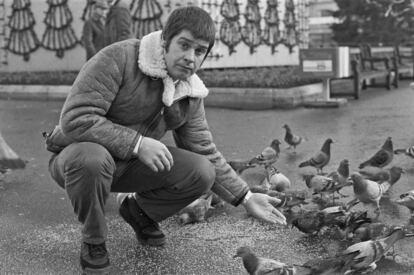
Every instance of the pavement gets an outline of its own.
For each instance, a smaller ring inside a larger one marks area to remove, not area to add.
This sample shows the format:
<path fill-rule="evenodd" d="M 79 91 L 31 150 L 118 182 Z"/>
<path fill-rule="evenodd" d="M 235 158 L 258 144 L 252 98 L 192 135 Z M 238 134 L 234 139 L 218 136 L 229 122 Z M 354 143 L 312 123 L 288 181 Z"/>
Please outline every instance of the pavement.
<path fill-rule="evenodd" d="M 80 234 L 81 227 L 74 216 L 73 211 L 65 193 L 49 176 L 47 166 L 50 155 L 45 149 L 41 132 L 52 129 L 58 120 L 63 100 L 36 100 L 32 98 L 6 99 L 2 97 L 0 101 L 0 131 L 7 142 L 19 155 L 29 161 L 25 170 L 15 170 L 0 180 L 0 274 L 80 274 L 79 262 Z M 276 164 L 277 168 L 292 180 L 292 189 L 307 189 L 300 175 L 305 172 L 315 172 L 310 168 L 298 168 L 298 163 L 313 155 L 327 137 L 334 139 L 331 162 L 323 169 L 328 172 L 335 170 L 342 159 L 349 159 L 352 171 L 356 170 L 359 163 L 371 156 L 383 143 L 388 136 L 392 136 L 395 148 L 414 145 L 414 137 L 411 130 L 414 126 L 414 94 L 407 81 L 402 81 L 399 89 L 389 90 L 371 88 L 363 92 L 359 100 L 351 100 L 344 106 L 329 109 L 307 108 L 253 110 L 206 107 L 206 113 L 215 143 L 227 159 L 248 159 L 257 154 L 274 138 L 278 138 L 283 142 L 284 131 L 282 125 L 288 123 L 294 132 L 306 136 L 308 141 L 298 147 L 295 154 L 283 143 L 280 158 Z M 114 194 L 109 200 L 106 208 L 109 233 L 107 244 L 114 274 L 247 274 L 240 260 L 232 257 L 239 246 L 250 245 L 258 255 L 277 259 L 283 262 L 299 264 L 319 256 L 331 256 L 345 248 L 347 244 L 338 240 L 334 235 L 308 236 L 294 228 L 265 224 L 247 216 L 243 208 L 228 205 L 210 211 L 206 222 L 181 226 L 176 215 L 160 223 L 167 236 L 167 245 L 161 248 L 144 247 L 138 244 L 132 230 L 118 215 Z M 391 165 L 400 165 L 407 171 L 393 188 L 389 198 L 381 201 L 382 213 L 380 221 L 393 224 L 407 224 L 410 217 L 409 210 L 392 202 L 403 192 L 413 189 L 414 173 L 414 160 L 398 154 Z M 414 274 L 414 239 L 406 239 L 395 244 L 395 250 L 405 261 L 394 261 L 390 258 L 379 260 L 377 270 L 371 274 Z M 259 167 L 241 175 L 251 185 L 256 184 L 264 172 Z M 172 144 L 172 138 L 169 133 L 163 140 L 166 144 Z M 352 196 L 352 188 L 346 188 L 344 193 Z"/>
<path fill-rule="evenodd" d="M 317 98 L 322 95 L 322 83 L 313 84 L 296 87 L 283 89 L 259 88 L 209 88 L 209 95 L 205 100 L 206 107 L 220 107 L 236 109 L 263 110 L 266 109 L 281 108 L 286 109 L 298 107 L 303 105 L 305 101 Z M 0 99 L 55 101 L 64 100 L 72 87 L 67 85 L 0 85 Z"/>

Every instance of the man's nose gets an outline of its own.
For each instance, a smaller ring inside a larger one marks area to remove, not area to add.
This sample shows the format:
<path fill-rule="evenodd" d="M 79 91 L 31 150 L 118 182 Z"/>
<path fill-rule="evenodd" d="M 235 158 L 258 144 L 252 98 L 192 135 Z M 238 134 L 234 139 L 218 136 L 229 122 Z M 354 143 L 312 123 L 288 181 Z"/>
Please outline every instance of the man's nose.
<path fill-rule="evenodd" d="M 195 51 L 196 50 L 192 49 L 187 51 L 186 52 L 184 57 L 185 61 L 190 62 L 194 62 L 195 60 Z"/>

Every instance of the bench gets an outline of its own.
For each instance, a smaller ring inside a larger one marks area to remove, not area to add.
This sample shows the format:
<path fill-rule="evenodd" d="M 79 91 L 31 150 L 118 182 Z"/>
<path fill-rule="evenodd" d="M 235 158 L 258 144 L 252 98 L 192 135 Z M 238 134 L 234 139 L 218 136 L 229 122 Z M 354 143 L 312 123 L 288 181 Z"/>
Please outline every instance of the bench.
<path fill-rule="evenodd" d="M 394 48 L 394 52 L 396 60 L 396 74 L 401 80 L 405 75 L 409 75 L 412 78 L 414 78 L 414 59 L 413 48 L 411 47 L 404 47 L 399 45 L 395 45 Z"/>
<path fill-rule="evenodd" d="M 394 50 L 392 47 L 384 48 L 376 48 L 374 54 L 370 46 L 366 44 L 362 44 L 357 47 L 350 47 L 350 76 L 346 78 L 332 79 L 330 80 L 341 81 L 352 80 L 352 94 L 346 91 L 334 92 L 334 97 L 343 96 L 351 96 L 358 100 L 360 96 L 361 90 L 365 89 L 368 87 L 384 87 L 389 90 L 393 86 L 398 87 L 398 79 L 394 77 L 396 66 Z M 381 79 L 381 81 L 377 80 Z"/>

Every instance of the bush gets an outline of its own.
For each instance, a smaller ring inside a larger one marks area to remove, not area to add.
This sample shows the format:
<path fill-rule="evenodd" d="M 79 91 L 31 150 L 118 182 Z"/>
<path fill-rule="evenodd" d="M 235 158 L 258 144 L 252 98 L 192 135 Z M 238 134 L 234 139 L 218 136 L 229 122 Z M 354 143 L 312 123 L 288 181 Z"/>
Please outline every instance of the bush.
<path fill-rule="evenodd" d="M 207 87 L 233 87 L 262 88 L 287 88 L 315 83 L 323 81 L 318 78 L 300 77 L 298 66 L 280 66 L 278 67 L 261 67 L 239 68 L 211 69 L 205 69 L 201 70 L 197 73 L 204 82 Z M 77 71 L 53 71 L 48 72 L 5 72 L 0 74 L 0 84 L 38 85 L 72 85 L 78 73 Z"/>

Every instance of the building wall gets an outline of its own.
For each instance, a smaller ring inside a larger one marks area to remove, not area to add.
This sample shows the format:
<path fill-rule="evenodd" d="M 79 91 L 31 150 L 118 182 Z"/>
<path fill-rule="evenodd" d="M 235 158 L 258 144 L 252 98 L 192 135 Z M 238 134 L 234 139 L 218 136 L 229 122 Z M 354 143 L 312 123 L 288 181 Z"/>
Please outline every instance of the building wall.
<path fill-rule="evenodd" d="M 331 12 L 337 10 L 337 6 L 334 0 L 311 0 L 309 4 L 309 48 L 329 47 L 333 47 L 337 45 L 332 38 L 332 32 L 330 26 L 334 23 L 338 21 L 331 16 Z"/>
<path fill-rule="evenodd" d="M 203 67 L 239 67 L 254 66 L 295 65 L 299 64 L 298 55 L 299 47 L 307 47 L 308 35 L 308 0 L 189 0 L 185 1 L 173 0 L 126 0 L 130 5 L 134 25 L 135 37 L 144 35 L 138 31 L 142 23 L 141 19 L 151 19 L 146 27 L 163 25 L 168 15 L 174 8 L 185 5 L 197 5 L 208 11 L 216 23 L 217 30 L 217 37 L 215 46 Z M 87 12 L 86 0 L 0 0 L 0 71 L 39 71 L 62 70 L 79 70 L 85 61 L 85 50 L 79 42 L 82 32 L 83 22 L 82 18 Z M 53 27 L 58 27 L 59 23 L 63 29 L 59 34 L 53 37 Z M 142 11 L 137 9 L 139 3 L 146 5 Z M 51 3 L 57 4 L 57 8 L 49 11 Z M 293 10 L 285 6 L 293 1 L 294 5 Z M 266 30 L 273 34 L 266 41 Z M 275 22 L 275 14 L 279 20 Z M 48 41 L 48 37 L 53 39 Z"/>

